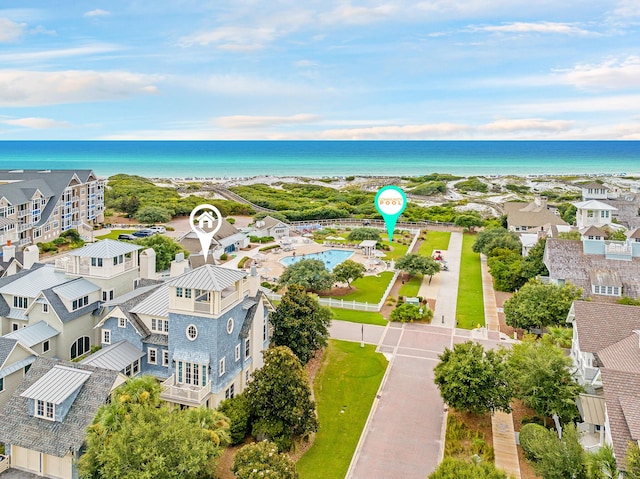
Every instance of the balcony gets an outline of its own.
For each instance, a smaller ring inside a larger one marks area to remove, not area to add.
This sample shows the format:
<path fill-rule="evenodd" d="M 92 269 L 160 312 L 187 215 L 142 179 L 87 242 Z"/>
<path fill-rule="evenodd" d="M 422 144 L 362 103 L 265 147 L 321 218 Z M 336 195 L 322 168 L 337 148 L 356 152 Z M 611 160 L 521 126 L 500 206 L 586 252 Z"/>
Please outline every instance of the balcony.
<path fill-rule="evenodd" d="M 605 241 L 605 256 L 607 259 L 622 260 L 631 261 L 632 257 L 632 246 L 626 242 L 618 241 Z"/>
<path fill-rule="evenodd" d="M 17 215 L 18 218 L 22 218 L 27 216 L 31 214 L 31 210 L 27 209 L 23 210 L 18 210 Z"/>
<path fill-rule="evenodd" d="M 183 384 L 178 384 L 175 379 L 175 375 L 172 375 L 161 384 L 162 390 L 160 395 L 160 399 L 171 402 L 189 405 L 201 406 L 205 401 L 210 392 L 210 384 L 206 386 L 199 386 Z"/>

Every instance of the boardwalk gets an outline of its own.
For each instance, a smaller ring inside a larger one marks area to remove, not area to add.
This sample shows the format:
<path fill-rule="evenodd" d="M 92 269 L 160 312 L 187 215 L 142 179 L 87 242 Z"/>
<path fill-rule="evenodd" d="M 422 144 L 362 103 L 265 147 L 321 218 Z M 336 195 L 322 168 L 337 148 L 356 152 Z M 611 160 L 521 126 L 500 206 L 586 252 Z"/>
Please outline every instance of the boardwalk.
<path fill-rule="evenodd" d="M 513 418 L 511 413 L 495 412 L 492 417 L 493 444 L 495 457 L 495 466 L 500 469 L 504 470 L 508 475 L 514 479 L 520 479 L 521 477 L 513 423 Z"/>

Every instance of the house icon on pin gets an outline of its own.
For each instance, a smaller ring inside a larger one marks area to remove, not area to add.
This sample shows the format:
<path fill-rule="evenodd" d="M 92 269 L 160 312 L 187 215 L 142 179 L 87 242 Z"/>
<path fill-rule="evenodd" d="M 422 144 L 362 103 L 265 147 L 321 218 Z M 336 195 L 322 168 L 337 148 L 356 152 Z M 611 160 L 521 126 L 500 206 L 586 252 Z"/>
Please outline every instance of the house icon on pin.
<path fill-rule="evenodd" d="M 213 225 L 215 220 L 211 213 L 207 211 L 203 213 L 197 218 L 199 228 L 203 230 L 208 229 L 213 229 Z"/>

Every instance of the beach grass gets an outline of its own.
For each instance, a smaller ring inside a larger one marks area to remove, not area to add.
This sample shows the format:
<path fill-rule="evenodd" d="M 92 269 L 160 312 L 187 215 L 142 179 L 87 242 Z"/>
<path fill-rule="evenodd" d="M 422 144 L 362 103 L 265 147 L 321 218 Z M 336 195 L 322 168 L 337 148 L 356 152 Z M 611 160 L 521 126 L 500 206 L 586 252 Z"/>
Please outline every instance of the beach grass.
<path fill-rule="evenodd" d="M 385 326 L 389 323 L 379 312 L 369 312 L 337 308 L 331 308 L 333 315 L 332 319 L 357 323 Z"/>
<path fill-rule="evenodd" d="M 346 301 L 352 301 L 363 302 L 373 304 L 380 302 L 382 296 L 393 276 L 393 272 L 383 272 L 376 276 L 365 276 L 352 282 L 353 291 L 345 295 L 333 298 L 335 299 L 342 299 Z"/>
<path fill-rule="evenodd" d="M 118 236 L 121 234 L 130 234 L 137 230 L 131 229 L 120 229 L 118 230 L 112 230 L 109 234 L 98 236 L 96 236 L 96 239 L 110 239 L 117 240 Z"/>
<path fill-rule="evenodd" d="M 451 236 L 451 232 L 433 231 L 428 231 L 425 239 L 420 246 L 417 254 L 430 257 L 434 250 L 447 250 Z"/>
<path fill-rule="evenodd" d="M 301 479 L 320 479 L 345 477 L 388 363 L 382 354 L 376 353 L 374 345 L 366 345 L 361 349 L 360 343 L 330 340 L 314 382 L 314 389 L 319 425 L 313 446 L 304 454 L 297 464 L 297 470 Z"/>
<path fill-rule="evenodd" d="M 471 329 L 485 324 L 483 295 L 481 265 L 479 253 L 475 253 L 471 250 L 477 236 L 469 234 L 464 234 L 463 240 L 460 271 L 460 275 L 456 311 L 456 319 L 459 328 Z"/>
<path fill-rule="evenodd" d="M 410 297 L 414 297 L 418 296 L 418 293 L 423 279 L 423 275 L 418 274 L 411 277 L 409 281 L 407 282 L 400 288 L 399 293 L 400 296 Z"/>

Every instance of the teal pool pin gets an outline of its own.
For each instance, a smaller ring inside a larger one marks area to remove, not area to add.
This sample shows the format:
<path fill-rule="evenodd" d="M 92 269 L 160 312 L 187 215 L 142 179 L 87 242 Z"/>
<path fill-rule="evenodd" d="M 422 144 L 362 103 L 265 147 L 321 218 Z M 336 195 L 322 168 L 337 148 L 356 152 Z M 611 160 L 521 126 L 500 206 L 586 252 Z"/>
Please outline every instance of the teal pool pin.
<path fill-rule="evenodd" d="M 397 220 L 407 206 L 407 199 L 405 194 L 398 186 L 390 185 L 380 189 L 376 195 L 375 200 L 375 205 L 380 214 L 383 216 L 387 230 L 390 243 L 391 242 Z"/>

